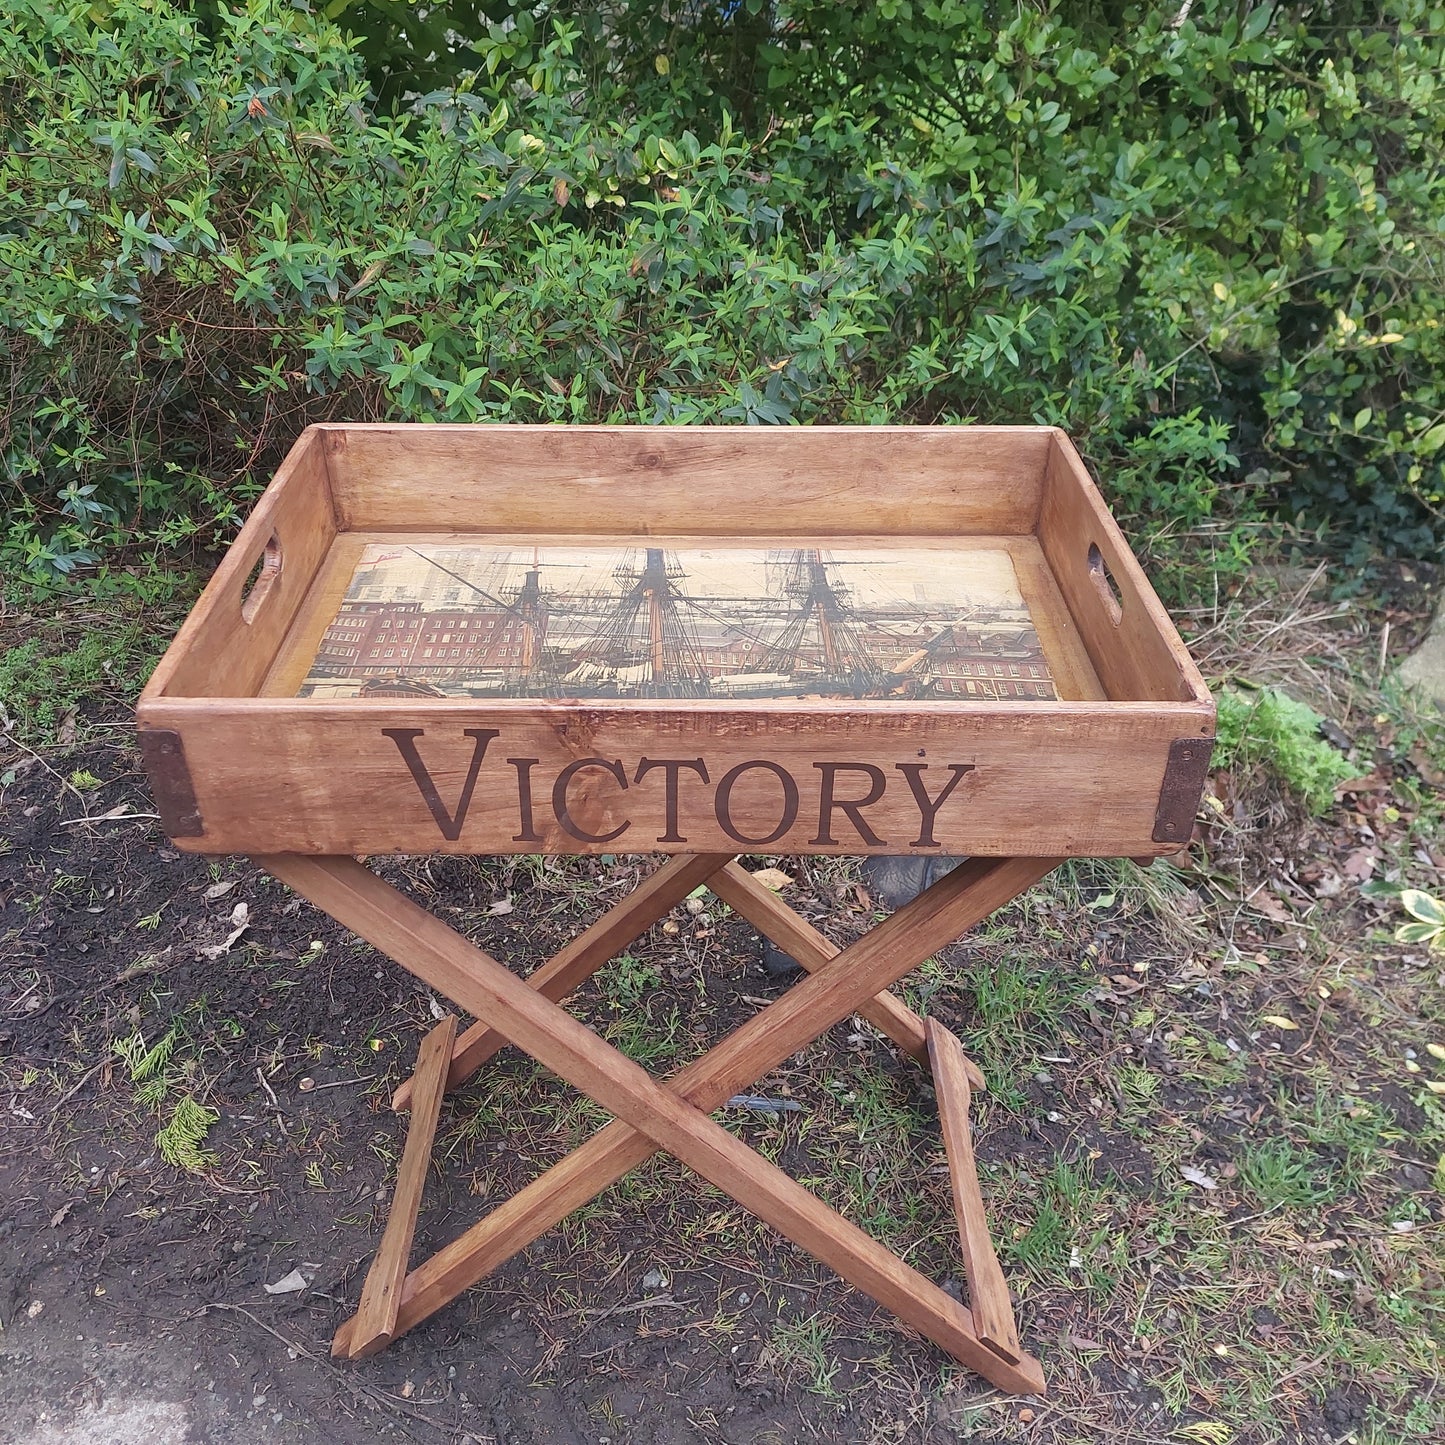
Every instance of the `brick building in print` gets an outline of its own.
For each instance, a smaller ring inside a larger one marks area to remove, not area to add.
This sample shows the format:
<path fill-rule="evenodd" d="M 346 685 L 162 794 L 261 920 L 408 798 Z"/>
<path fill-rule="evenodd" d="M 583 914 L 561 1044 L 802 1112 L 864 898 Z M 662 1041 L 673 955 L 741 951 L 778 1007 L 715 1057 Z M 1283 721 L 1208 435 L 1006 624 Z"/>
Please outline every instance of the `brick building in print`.
<path fill-rule="evenodd" d="M 312 675 L 357 678 L 383 677 L 401 673 L 442 682 L 459 682 L 467 679 L 524 677 L 533 667 L 545 637 L 545 610 L 530 618 L 522 607 L 471 608 L 430 606 L 419 602 L 362 602 L 344 602 L 319 647 Z"/>

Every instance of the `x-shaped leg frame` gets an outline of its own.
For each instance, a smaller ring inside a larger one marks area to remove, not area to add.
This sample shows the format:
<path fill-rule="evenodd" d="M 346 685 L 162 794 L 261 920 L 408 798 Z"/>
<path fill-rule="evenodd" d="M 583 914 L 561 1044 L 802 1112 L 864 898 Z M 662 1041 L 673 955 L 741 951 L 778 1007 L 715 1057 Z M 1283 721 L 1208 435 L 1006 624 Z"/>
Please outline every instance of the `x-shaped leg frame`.
<path fill-rule="evenodd" d="M 393 1101 L 413 1114 L 390 1219 L 356 1314 L 339 1328 L 332 1354 L 355 1360 L 376 1352 L 472 1286 L 657 1151 L 667 1151 L 990 1382 L 1015 1394 L 1043 1391 L 1042 1367 L 1018 1345 L 1006 1287 L 987 1233 L 966 1116 L 971 1090 L 983 1081 L 950 1032 L 915 1015 L 885 990 L 1045 875 L 1058 859 L 969 859 L 847 948 L 840 951 L 726 855 L 684 855 L 671 860 L 525 981 L 351 857 L 272 854 L 255 862 L 479 1020 L 458 1038 L 450 1019 L 425 1039 L 416 1072 Z M 970 1296 L 965 1307 L 755 1152 L 708 1115 L 839 1022 L 857 1012 L 933 1070 Z M 557 1004 L 563 997 L 703 883 L 810 971 L 805 979 L 665 1082 L 658 1082 Z M 431 1258 L 408 1271 L 409 1251 L 441 1099 L 506 1043 L 514 1044 L 615 1115 L 610 1123 Z"/>

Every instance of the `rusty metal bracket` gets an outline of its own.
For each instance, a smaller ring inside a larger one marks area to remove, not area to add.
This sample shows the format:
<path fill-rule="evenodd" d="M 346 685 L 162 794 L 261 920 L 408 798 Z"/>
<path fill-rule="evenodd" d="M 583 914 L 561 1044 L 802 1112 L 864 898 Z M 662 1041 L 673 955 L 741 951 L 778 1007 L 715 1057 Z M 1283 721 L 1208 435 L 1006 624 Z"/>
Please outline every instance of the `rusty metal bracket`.
<path fill-rule="evenodd" d="M 1154 842 L 1186 844 L 1189 840 L 1207 776 L 1214 743 L 1212 736 L 1177 739 L 1171 743 L 1157 806 L 1152 836 Z"/>
<path fill-rule="evenodd" d="M 171 729 L 142 729 L 138 733 L 142 760 L 149 778 L 164 830 L 170 838 L 188 838 L 204 836 L 204 827 L 180 735 Z"/>

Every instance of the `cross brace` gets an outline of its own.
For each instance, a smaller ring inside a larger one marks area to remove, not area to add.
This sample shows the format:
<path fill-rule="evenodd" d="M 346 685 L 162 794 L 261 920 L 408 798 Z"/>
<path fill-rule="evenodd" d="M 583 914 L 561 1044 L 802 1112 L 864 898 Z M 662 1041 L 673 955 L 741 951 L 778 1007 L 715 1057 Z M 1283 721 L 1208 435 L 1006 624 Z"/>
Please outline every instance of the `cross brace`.
<path fill-rule="evenodd" d="M 407 1155 L 429 1151 L 442 1091 L 441 1070 L 449 1051 L 445 1087 L 459 1085 L 499 1048 L 511 1042 L 615 1115 L 613 1121 L 402 1279 L 381 1301 L 363 1292 L 362 1309 L 337 1330 L 332 1354 L 354 1360 L 372 1354 L 455 1298 L 661 1148 L 668 1152 L 993 1384 L 1017 1394 L 1043 1391 L 1042 1368 L 1018 1346 L 1006 1292 L 985 1226 L 967 1126 L 968 1091 L 984 1082 L 950 1033 L 917 1017 L 884 990 L 1051 871 L 1057 859 L 970 859 L 841 952 L 726 855 L 682 855 L 670 861 L 525 981 L 351 858 L 287 854 L 256 857 L 262 867 L 480 1020 L 457 1039 L 429 1035 L 431 1062 L 397 1092 L 397 1106 L 413 1108 Z M 908 1052 L 934 1069 L 972 1307 L 963 1306 L 709 1117 L 710 1113 L 854 1012 L 872 1021 Z M 702 882 L 809 970 L 808 976 L 664 1083 L 655 1080 L 556 1003 Z M 404 1200 L 410 1220 L 382 1241 L 389 1272 L 396 1270 L 396 1237 L 409 1248 L 420 1186 Z"/>

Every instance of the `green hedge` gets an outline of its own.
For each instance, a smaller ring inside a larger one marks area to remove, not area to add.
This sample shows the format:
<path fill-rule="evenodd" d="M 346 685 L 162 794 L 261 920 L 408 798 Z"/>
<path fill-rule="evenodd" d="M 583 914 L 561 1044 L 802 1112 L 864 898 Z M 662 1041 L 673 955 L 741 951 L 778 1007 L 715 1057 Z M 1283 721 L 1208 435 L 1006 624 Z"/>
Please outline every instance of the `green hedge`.
<path fill-rule="evenodd" d="M 7 554 L 36 570 L 84 567 L 127 540 L 167 548 L 222 538 L 296 430 L 316 417 L 775 423 L 966 420 L 1060 422 L 1081 439 L 1117 503 L 1167 546 L 1209 520 L 1279 505 L 1347 538 L 1425 553 L 1435 545 L 1445 447 L 1441 277 L 1445 222 L 1440 80 L 1445 18 L 1414 0 L 1387 0 L 1374 26 L 1321 32 L 1312 11 L 1248 11 L 1200 0 L 1182 25 L 1145 6 L 1115 26 L 1069 21 L 1079 4 L 995 12 L 986 4 L 736 5 L 655 41 L 653 7 L 518 9 L 465 50 L 425 61 L 449 88 L 405 98 L 405 35 L 350 42 L 331 21 L 277 0 L 192 12 L 162 0 L 66 5 L 19 0 L 0 39 L 0 356 L 7 392 L 0 423 Z M 375 22 L 385 7 L 332 3 L 327 13 Z"/>

